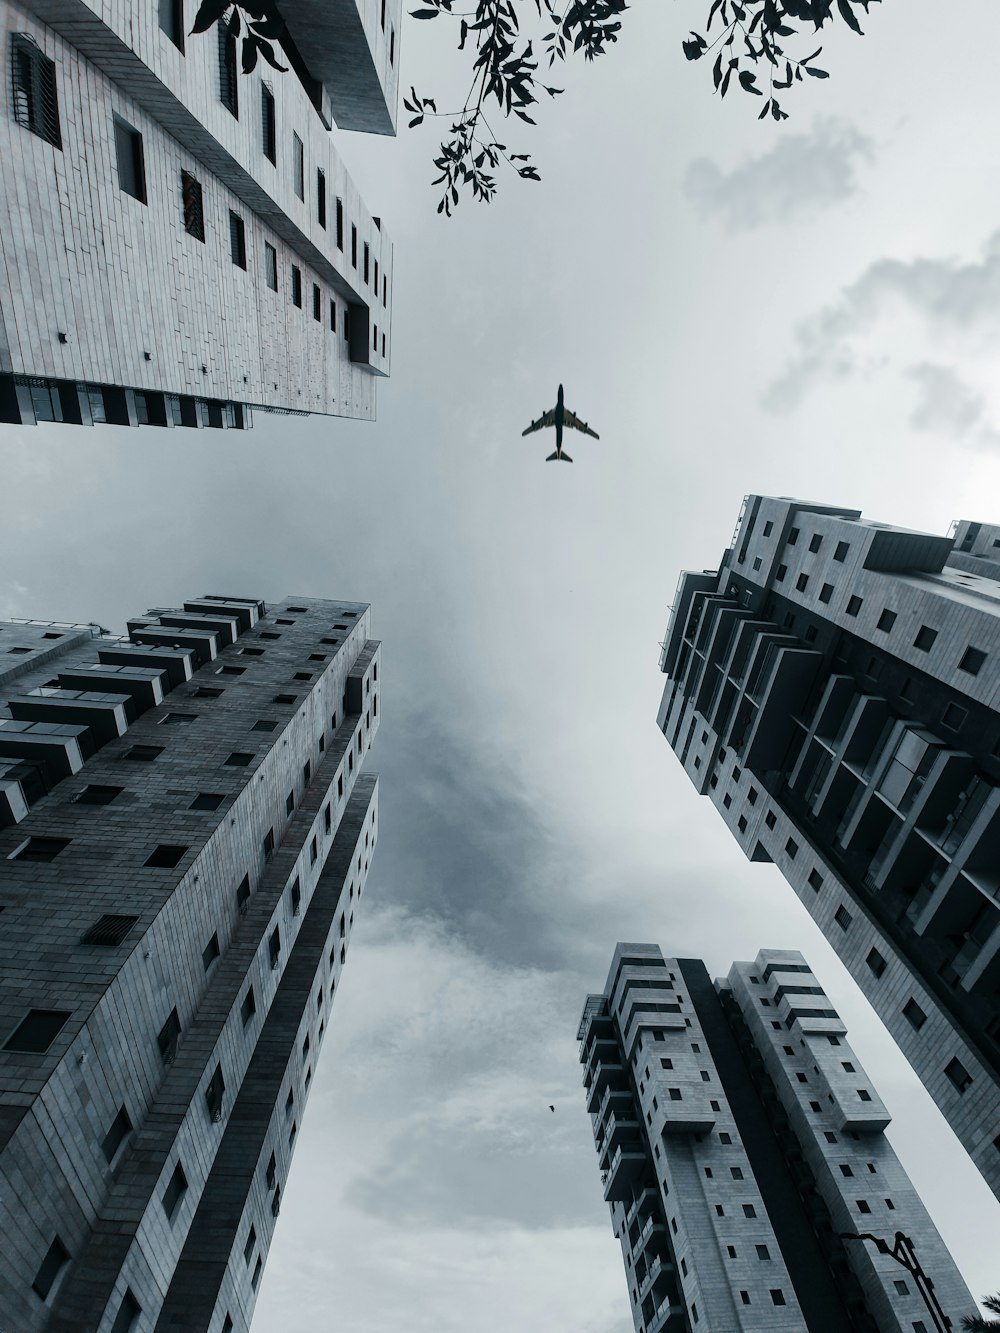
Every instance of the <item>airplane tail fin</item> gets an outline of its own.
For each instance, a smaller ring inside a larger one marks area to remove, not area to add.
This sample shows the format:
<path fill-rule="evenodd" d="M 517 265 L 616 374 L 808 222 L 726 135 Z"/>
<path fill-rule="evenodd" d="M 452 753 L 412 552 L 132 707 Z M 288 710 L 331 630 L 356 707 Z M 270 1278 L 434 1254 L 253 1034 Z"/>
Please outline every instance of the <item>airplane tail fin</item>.
<path fill-rule="evenodd" d="M 571 463 L 573 461 L 571 457 L 564 452 L 560 454 L 557 450 L 548 456 L 545 461 L 554 461 L 558 459 Z"/>
<path fill-rule="evenodd" d="M 562 460 L 570 463 L 574 462 L 572 458 L 564 452 L 561 455 Z"/>

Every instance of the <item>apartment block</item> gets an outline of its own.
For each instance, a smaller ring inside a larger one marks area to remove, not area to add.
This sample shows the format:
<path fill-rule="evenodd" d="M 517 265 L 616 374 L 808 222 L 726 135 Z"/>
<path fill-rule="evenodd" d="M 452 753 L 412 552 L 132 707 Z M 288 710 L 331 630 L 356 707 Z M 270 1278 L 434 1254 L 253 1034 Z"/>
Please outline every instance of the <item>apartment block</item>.
<path fill-rule="evenodd" d="M 711 800 L 749 859 L 777 865 L 856 980 L 994 1191 L 1000 1197 L 1000 526 L 963 521 L 942 537 L 863 519 L 859 511 L 752 494 L 746 498 L 733 538 L 717 569 L 681 574 L 660 659 L 667 680 L 657 722 L 697 790 Z"/>
<path fill-rule="evenodd" d="M 800 953 L 763 949 L 753 963 L 738 963 L 714 985 L 701 960 L 666 958 L 654 944 L 618 944 L 603 993 L 588 996 L 578 1033 L 585 1090 L 612 1227 L 621 1244 L 636 1333 L 676 1333 L 699 1329 L 774 1333 L 929 1333 L 937 1326 L 913 1274 L 860 1234 L 892 1240 L 905 1232 L 942 1308 L 954 1328 L 976 1305 L 884 1133 L 891 1117 L 848 1042 L 844 1024 Z"/>
<path fill-rule="evenodd" d="M 19 1333 L 166 1333 L 175 1329 L 244 1333 L 247 1329 L 378 834 L 377 779 L 362 768 L 379 720 L 379 643 L 370 637 L 370 610 L 361 604 L 296 597 L 268 607 L 258 598 L 211 594 L 134 618 L 120 638 L 97 625 L 21 621 L 0 623 L 0 1075 L 0 1324 Z"/>
<path fill-rule="evenodd" d="M 248 428 L 256 410 L 374 419 L 377 380 L 390 372 L 393 265 L 392 240 L 358 193 L 341 157 L 339 130 L 395 133 L 401 0 L 279 0 L 280 35 L 271 42 L 282 73 L 260 55 L 250 73 L 243 73 L 245 28 L 232 21 L 192 35 L 197 0 L 0 0 L 0 63 L 7 92 L 0 124 L 0 147 L 6 167 L 0 195 L 0 255 L 6 276 L 0 296 L 0 421 L 204 428 Z"/>

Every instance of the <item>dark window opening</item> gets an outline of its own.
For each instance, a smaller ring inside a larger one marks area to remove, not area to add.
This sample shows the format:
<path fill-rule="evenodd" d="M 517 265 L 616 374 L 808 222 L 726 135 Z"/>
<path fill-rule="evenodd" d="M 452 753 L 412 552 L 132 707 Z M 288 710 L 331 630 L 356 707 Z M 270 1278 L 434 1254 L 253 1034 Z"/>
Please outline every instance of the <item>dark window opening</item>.
<path fill-rule="evenodd" d="M 218 24 L 218 53 L 220 77 L 220 100 L 235 118 L 239 117 L 237 55 L 236 40 L 232 28 L 231 21 L 220 20 Z"/>
<path fill-rule="evenodd" d="M 80 944 L 103 947 L 114 947 L 121 943 L 139 920 L 138 915 L 103 914 L 81 937 Z"/>
<path fill-rule="evenodd" d="M 276 126 L 275 103 L 274 95 L 269 87 L 262 83 L 261 89 L 262 131 L 262 145 L 264 155 L 272 164 L 276 164 Z"/>
<path fill-rule="evenodd" d="M 167 1218 L 172 1221 L 175 1215 L 182 1198 L 188 1187 L 187 1179 L 180 1162 L 178 1160 L 162 1197 L 162 1205 Z"/>
<path fill-rule="evenodd" d="M 43 1301 L 47 1299 L 58 1276 L 69 1259 L 69 1253 L 57 1234 L 51 1244 L 37 1272 L 32 1284 L 32 1288 Z"/>
<path fill-rule="evenodd" d="M 120 189 L 145 205 L 147 201 L 144 166 L 143 141 L 141 133 L 116 116 L 114 120 L 114 130 Z"/>
<path fill-rule="evenodd" d="M 247 263 L 244 219 L 231 210 L 229 214 L 230 232 L 230 246 L 232 263 L 246 271 Z"/>
<path fill-rule="evenodd" d="M 62 148 L 56 82 L 56 64 L 44 55 L 32 39 L 24 34 L 14 34 L 12 41 L 12 72 L 15 121 L 57 148 Z"/>
<path fill-rule="evenodd" d="M 175 868 L 188 850 L 188 846 L 162 844 L 157 846 L 144 863 L 145 867 L 162 868 Z"/>
<path fill-rule="evenodd" d="M 186 171 L 181 171 L 183 216 L 185 231 L 200 241 L 205 242 L 205 234 L 202 186 L 196 178 Z"/>
<path fill-rule="evenodd" d="M 70 1016 L 70 1012 L 38 1009 L 31 1009 L 4 1044 L 3 1050 L 25 1053 L 40 1054 L 46 1052 L 60 1032 Z"/>

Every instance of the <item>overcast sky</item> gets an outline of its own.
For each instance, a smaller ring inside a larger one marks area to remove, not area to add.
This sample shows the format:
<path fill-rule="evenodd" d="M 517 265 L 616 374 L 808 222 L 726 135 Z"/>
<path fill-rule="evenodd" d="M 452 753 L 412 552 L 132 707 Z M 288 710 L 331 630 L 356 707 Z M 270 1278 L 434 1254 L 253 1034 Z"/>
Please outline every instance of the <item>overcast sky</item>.
<path fill-rule="evenodd" d="M 832 78 L 794 90 L 788 123 L 759 123 L 747 97 L 712 98 L 709 67 L 685 64 L 678 42 L 702 21 L 708 0 L 636 0 L 608 57 L 565 70 L 567 92 L 507 143 L 534 152 L 542 183 L 506 179 L 489 209 L 464 203 L 451 223 L 434 214 L 433 126 L 383 142 L 342 135 L 348 166 L 395 241 L 392 380 L 379 386 L 378 424 L 259 416 L 251 434 L 5 427 L 0 516 L 0 614 L 123 624 L 130 614 L 219 588 L 266 598 L 306 595 L 369 600 L 384 649 L 384 715 L 370 763 L 382 773 L 380 842 L 261 1288 L 253 1333 L 312 1333 L 325 1327 L 387 1333 L 631 1333 L 624 1269 L 602 1197 L 574 1039 L 585 992 L 602 988 L 616 940 L 656 941 L 668 954 L 702 956 L 716 975 L 763 947 L 801 948 L 824 982 L 895 1119 L 888 1133 L 976 1295 L 1000 1287 L 997 1204 L 775 866 L 748 864 L 655 728 L 658 650 L 679 570 L 717 565 L 748 490 L 860 507 L 868 517 L 940 533 L 957 517 L 996 521 L 1000 512 L 1000 174 L 996 169 L 995 2 L 951 0 L 949 38 L 936 0 L 890 0 L 873 8 L 863 41 L 845 32 L 823 54 Z M 408 21 L 402 40 L 402 81 L 448 106 L 458 87 L 443 25 Z M 574 466 L 545 465 L 549 437 L 520 431 L 552 403 L 560 379 L 569 405 L 602 435 L 567 439 Z"/>

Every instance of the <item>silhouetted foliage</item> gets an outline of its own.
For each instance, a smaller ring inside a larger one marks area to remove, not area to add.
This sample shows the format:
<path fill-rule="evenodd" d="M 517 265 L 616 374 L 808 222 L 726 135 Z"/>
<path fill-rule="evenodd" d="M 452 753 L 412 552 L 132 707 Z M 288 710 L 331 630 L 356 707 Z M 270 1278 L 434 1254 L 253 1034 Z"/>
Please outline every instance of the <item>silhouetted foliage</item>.
<path fill-rule="evenodd" d="M 988 1320 L 980 1316 L 965 1316 L 961 1324 L 964 1330 L 1000 1330 L 1000 1319 Z M 991 1295 L 984 1298 L 982 1305 L 991 1313 L 1000 1315 L 1000 1295 Z"/>
<path fill-rule="evenodd" d="M 437 211 L 449 215 L 458 203 L 461 189 L 471 190 L 473 197 L 489 203 L 496 191 L 495 171 L 505 160 L 523 180 L 541 179 L 528 154 L 511 152 L 497 137 L 486 116 L 486 104 L 494 100 L 505 119 L 512 115 L 531 125 L 536 123 L 527 109 L 537 102 L 535 91 L 543 91 L 552 99 L 564 90 L 544 84 L 536 76 L 539 65 L 530 37 L 519 50 L 522 12 L 531 6 L 522 0 L 477 0 L 475 11 L 453 12 L 454 0 L 426 0 L 425 6 L 410 12 L 413 18 L 428 20 L 447 15 L 459 24 L 458 50 L 464 50 L 470 38 L 474 44 L 473 81 L 462 108 L 455 112 L 438 112 L 434 100 L 420 97 L 413 88 L 403 104 L 412 115 L 409 128 L 419 126 L 428 114 L 451 120 L 450 137 L 443 140 L 434 164 L 440 173 L 432 183 L 444 186 Z M 616 41 L 626 0 L 568 0 L 561 15 L 554 0 L 534 0 L 536 24 L 546 30 L 536 37 L 549 68 L 572 52 L 591 60 L 604 53 L 607 45 Z"/>
<path fill-rule="evenodd" d="M 802 23 L 810 34 L 820 30 L 837 15 L 857 34 L 863 35 L 857 11 L 869 12 L 870 5 L 881 0 L 835 0 L 818 0 L 712 0 L 706 24 L 709 35 L 717 17 L 722 29 L 712 42 L 694 30 L 681 46 L 688 61 L 699 60 L 718 48 L 712 71 L 715 90 L 724 98 L 734 79 L 746 94 L 765 98 L 757 119 L 764 119 L 769 114 L 776 120 L 788 119 L 775 94 L 775 90 L 787 90 L 806 76 L 822 79 L 828 78 L 828 71 L 811 64 L 821 53 L 822 47 L 798 59 L 784 48 L 787 39 L 801 36 L 800 29 L 790 23 Z M 766 90 L 757 86 L 757 66 L 762 63 L 766 66 L 768 77 Z"/>
<path fill-rule="evenodd" d="M 241 43 L 241 66 L 244 74 L 249 74 L 257 65 L 259 55 L 276 70 L 287 73 L 287 66 L 281 64 L 276 57 L 273 43 L 280 39 L 285 26 L 273 3 L 263 0 L 240 0 L 239 4 L 231 0 L 202 0 L 191 30 L 192 34 L 203 33 L 215 24 L 223 21 L 227 23 L 229 41 Z"/>

